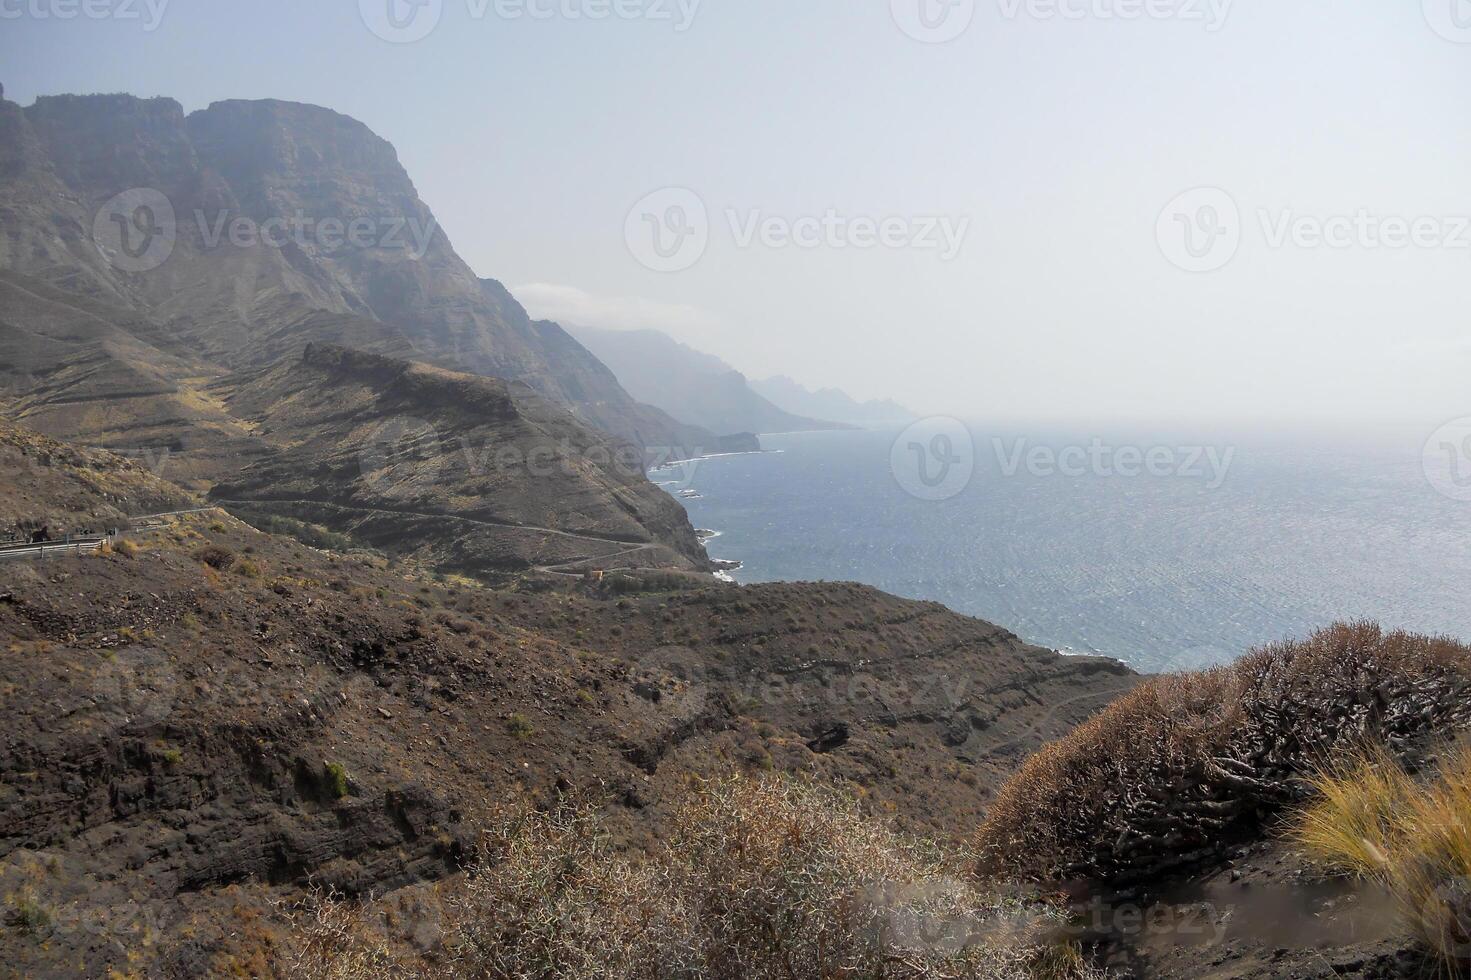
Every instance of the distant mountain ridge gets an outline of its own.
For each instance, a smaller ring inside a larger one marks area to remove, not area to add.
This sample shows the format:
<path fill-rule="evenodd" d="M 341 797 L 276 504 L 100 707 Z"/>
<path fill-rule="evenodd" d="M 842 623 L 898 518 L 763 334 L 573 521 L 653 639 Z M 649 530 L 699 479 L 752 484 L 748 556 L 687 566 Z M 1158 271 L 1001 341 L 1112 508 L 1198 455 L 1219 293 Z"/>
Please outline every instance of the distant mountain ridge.
<path fill-rule="evenodd" d="M 859 402 L 840 389 L 829 388 L 813 391 L 786 376 L 775 377 L 748 382 L 752 390 L 786 411 L 820 417 L 854 426 L 862 427 L 909 422 L 917 417 L 916 413 L 891 400 L 875 400 Z"/>
<path fill-rule="evenodd" d="M 610 330 L 570 324 L 565 328 L 612 370 L 624 387 L 636 398 L 698 426 L 718 432 L 772 433 L 847 428 L 844 424 L 782 409 L 753 389 L 744 375 L 719 358 L 697 350 L 657 330 Z"/>

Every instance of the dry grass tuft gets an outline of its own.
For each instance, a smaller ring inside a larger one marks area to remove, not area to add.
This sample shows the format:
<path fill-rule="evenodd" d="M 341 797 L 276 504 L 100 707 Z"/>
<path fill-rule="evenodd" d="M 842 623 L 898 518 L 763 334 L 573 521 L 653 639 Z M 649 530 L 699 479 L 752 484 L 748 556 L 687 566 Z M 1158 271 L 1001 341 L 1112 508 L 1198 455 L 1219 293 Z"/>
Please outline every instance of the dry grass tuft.
<path fill-rule="evenodd" d="M 1319 801 L 1301 813 L 1294 828 L 1294 837 L 1311 854 L 1360 876 L 1370 877 L 1383 873 L 1389 866 L 1397 823 L 1403 819 L 1402 806 L 1416 792 L 1414 783 L 1399 764 L 1383 747 L 1373 747 L 1349 754 L 1317 772 L 1310 781 Z"/>
<path fill-rule="evenodd" d="M 1302 799 L 1301 777 L 1346 748 L 1379 741 L 1396 750 L 1409 738 L 1471 721 L 1471 649 L 1446 639 L 1382 631 L 1372 623 L 1333 626 L 1300 643 L 1286 643 L 1255 651 L 1232 666 L 1202 673 L 1157 678 L 1132 691 L 1064 739 L 1037 752 L 999 793 L 978 836 L 982 871 L 1003 877 L 1038 880 L 1086 877 L 1118 882 L 1143 880 L 1211 861 L 1281 808 Z"/>
<path fill-rule="evenodd" d="M 1395 761 L 1383 752 L 1368 752 L 1311 780 L 1320 797 L 1298 815 L 1294 834 L 1312 857 L 1336 869 L 1379 882 L 1393 895 L 1411 933 L 1424 943 L 1454 976 L 1471 975 L 1471 833 L 1471 749 L 1463 748 L 1445 765 L 1438 778 L 1422 786 L 1409 777 Z"/>

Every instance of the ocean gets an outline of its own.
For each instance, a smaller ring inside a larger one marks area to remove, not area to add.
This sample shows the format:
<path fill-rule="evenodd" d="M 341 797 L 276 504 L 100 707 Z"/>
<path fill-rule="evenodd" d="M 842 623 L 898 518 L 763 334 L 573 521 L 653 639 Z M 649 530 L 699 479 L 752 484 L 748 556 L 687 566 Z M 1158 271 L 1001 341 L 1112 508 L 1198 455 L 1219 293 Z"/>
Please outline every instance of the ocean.
<path fill-rule="evenodd" d="M 764 453 L 706 458 L 654 472 L 653 478 L 683 502 L 695 527 L 718 532 L 707 544 L 712 557 L 741 561 L 736 581 L 859 581 L 902 596 L 935 601 L 1008 628 L 1031 642 L 1067 652 L 1108 655 L 1148 672 L 1227 663 L 1253 646 L 1310 632 L 1337 619 L 1371 618 L 1388 626 L 1471 639 L 1471 504 L 1436 491 L 1419 451 L 1401 453 L 1282 440 L 1194 445 L 1180 439 L 1081 437 L 1059 433 L 1027 437 L 941 419 L 906 432 L 850 431 L 763 436 Z"/>

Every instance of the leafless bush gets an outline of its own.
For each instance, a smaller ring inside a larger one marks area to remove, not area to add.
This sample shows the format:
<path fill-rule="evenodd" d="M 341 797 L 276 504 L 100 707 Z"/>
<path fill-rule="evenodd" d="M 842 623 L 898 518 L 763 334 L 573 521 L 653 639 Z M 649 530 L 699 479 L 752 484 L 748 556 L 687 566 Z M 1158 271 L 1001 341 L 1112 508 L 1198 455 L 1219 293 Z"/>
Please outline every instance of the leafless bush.
<path fill-rule="evenodd" d="M 777 777 L 731 780 L 697 795 L 678 813 L 666 847 L 642 859 L 613 852 L 593 811 L 572 809 L 546 814 L 524 809 L 511 812 L 487 830 L 476 867 L 446 893 L 446 949 L 449 962 L 423 974 L 485 980 L 542 980 L 597 977 L 612 980 L 827 980 L 916 980 L 1087 977 L 1080 956 L 1061 940 L 1060 918 L 1049 909 L 986 896 L 933 847 L 905 839 L 836 796 Z M 316 937 L 302 947 L 324 958 L 365 936 L 333 913 L 304 920 Z M 292 964 L 307 977 L 353 980 L 392 958 L 371 944 L 352 959 L 338 957 L 332 974 Z"/>
<path fill-rule="evenodd" d="M 194 557 L 202 563 L 219 571 L 225 571 L 235 564 L 237 556 L 230 549 L 216 545 L 206 545 L 195 552 Z"/>
<path fill-rule="evenodd" d="M 1158 678 L 1137 688 L 1063 740 L 1040 750 L 1000 792 L 977 838 L 983 872 L 1021 879 L 1090 877 L 1125 883 L 1208 861 L 1286 804 L 1301 799 L 1305 788 L 1300 777 L 1343 747 L 1379 741 L 1396 750 L 1414 736 L 1471 721 L 1471 650 L 1452 641 L 1398 632 L 1386 634 L 1372 623 L 1333 626 L 1300 643 L 1285 643 L 1255 651 L 1232 666 L 1200 674 Z"/>

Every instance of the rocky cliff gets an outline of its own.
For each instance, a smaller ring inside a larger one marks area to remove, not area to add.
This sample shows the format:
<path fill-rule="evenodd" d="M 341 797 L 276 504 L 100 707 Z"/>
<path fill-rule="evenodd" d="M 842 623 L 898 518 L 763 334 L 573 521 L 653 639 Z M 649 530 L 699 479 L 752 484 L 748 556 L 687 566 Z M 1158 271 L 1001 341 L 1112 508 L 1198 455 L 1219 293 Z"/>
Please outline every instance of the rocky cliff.
<path fill-rule="evenodd" d="M 714 435 L 633 400 L 596 358 L 554 324 L 536 324 L 499 283 L 478 277 L 456 253 L 402 167 L 392 146 L 359 122 L 326 109 L 293 103 L 228 101 L 186 116 L 174 100 L 112 95 L 47 97 L 26 108 L 0 100 L 0 266 L 136 311 L 158 322 L 169 339 L 226 368 L 257 366 L 317 339 L 311 327 L 350 323 L 355 346 L 409 356 L 453 369 L 521 381 L 596 427 L 638 445 L 687 454 L 719 445 Z"/>

